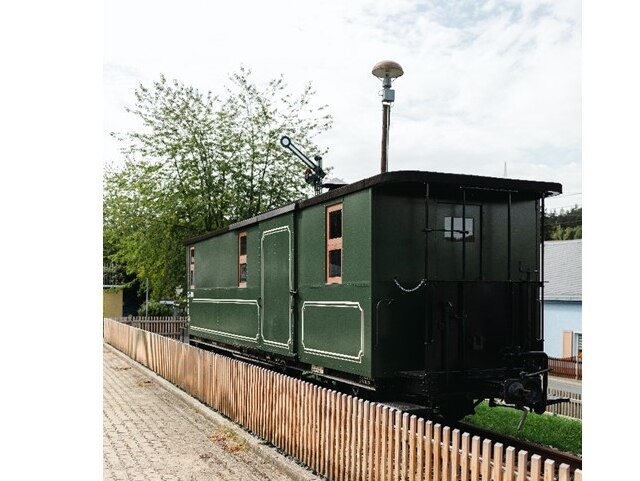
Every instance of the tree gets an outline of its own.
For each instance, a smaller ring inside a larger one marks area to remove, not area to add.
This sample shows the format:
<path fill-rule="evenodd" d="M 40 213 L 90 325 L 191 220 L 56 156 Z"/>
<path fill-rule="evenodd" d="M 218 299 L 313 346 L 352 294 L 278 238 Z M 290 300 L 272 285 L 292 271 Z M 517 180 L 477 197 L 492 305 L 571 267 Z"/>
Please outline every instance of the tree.
<path fill-rule="evenodd" d="M 282 77 L 272 80 L 262 88 L 254 83 L 249 70 L 242 68 L 229 77 L 230 83 L 222 97 L 204 93 L 176 81 L 170 82 L 163 76 L 149 88 L 142 85 L 135 91 L 135 106 L 126 110 L 141 120 L 142 129 L 123 134 L 113 134 L 121 143 L 125 161 L 123 166 L 107 166 L 104 177 L 104 243 L 109 246 L 106 258 L 124 266 L 129 273 L 135 273 L 140 280 L 149 278 L 154 298 L 173 296 L 174 288 L 185 285 L 186 273 L 183 240 L 224 226 L 306 196 L 311 192 L 301 173 L 304 169 L 293 156 L 279 145 L 279 138 L 285 134 L 293 138 L 300 147 L 308 152 L 325 154 L 312 144 L 316 135 L 330 128 L 332 120 L 325 107 L 312 105 L 314 91 L 309 83 L 297 97 L 289 93 Z"/>
<path fill-rule="evenodd" d="M 561 209 L 557 214 L 555 211 L 545 212 L 545 240 L 561 240 L 582 239 L 582 227 L 581 223 L 582 217 L 582 207 L 576 206 L 567 211 Z"/>

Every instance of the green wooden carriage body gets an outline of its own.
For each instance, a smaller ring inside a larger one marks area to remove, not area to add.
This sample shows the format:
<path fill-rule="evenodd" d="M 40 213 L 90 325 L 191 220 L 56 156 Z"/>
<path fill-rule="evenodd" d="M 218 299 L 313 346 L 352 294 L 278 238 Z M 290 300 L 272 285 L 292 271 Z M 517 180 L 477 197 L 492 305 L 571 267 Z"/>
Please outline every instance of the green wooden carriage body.
<path fill-rule="evenodd" d="M 194 265 L 189 295 L 190 337 L 236 350 L 257 353 L 317 372 L 343 373 L 346 378 L 365 384 L 392 378 L 401 372 L 439 372 L 499 368 L 502 354 L 507 349 L 543 350 L 540 302 L 541 214 L 545 197 L 562 191 L 560 184 L 431 172 L 405 171 L 381 174 L 269 212 L 185 242 L 188 266 Z M 341 283 L 327 281 L 327 211 L 341 205 Z M 240 283 L 239 236 L 246 236 L 246 282 Z"/>

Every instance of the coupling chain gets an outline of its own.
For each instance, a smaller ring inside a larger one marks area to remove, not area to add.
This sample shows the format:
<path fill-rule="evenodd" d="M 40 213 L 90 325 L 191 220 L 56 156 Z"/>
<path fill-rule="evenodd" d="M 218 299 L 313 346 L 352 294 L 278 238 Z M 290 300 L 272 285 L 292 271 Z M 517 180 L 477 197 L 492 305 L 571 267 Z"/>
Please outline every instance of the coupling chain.
<path fill-rule="evenodd" d="M 393 279 L 397 287 L 404 292 L 409 293 L 413 292 L 417 290 L 421 287 L 426 284 L 427 280 L 423 278 L 414 288 L 406 288 L 401 285 L 398 281 L 396 277 L 393 278 Z"/>

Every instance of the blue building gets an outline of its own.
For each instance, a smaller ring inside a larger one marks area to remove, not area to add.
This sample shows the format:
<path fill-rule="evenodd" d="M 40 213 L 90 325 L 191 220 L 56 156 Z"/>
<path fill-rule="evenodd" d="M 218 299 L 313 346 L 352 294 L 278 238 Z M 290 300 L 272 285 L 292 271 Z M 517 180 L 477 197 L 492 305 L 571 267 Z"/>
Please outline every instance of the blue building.
<path fill-rule="evenodd" d="M 545 350 L 549 356 L 565 358 L 576 356 L 581 359 L 582 353 L 582 239 L 562 241 L 547 241 L 544 245 L 544 277 L 546 282 L 544 289 L 544 310 Z"/>

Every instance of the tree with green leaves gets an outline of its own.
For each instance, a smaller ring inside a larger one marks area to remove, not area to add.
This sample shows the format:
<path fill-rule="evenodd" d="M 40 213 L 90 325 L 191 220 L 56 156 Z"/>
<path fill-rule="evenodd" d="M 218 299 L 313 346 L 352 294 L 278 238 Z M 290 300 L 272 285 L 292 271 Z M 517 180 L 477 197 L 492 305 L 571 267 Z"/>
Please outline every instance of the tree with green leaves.
<path fill-rule="evenodd" d="M 229 77 L 230 83 L 222 95 L 204 94 L 192 87 L 162 77 L 150 87 L 140 86 L 135 92 L 135 106 L 126 110 L 140 119 L 142 128 L 131 132 L 111 134 L 120 141 L 125 160 L 123 165 L 110 165 L 105 168 L 103 226 L 106 260 L 123 266 L 128 273 L 135 273 L 140 280 L 149 278 L 153 298 L 173 297 L 175 288 L 187 283 L 183 240 L 218 228 L 307 196 L 312 192 L 302 174 L 304 166 L 278 143 L 281 135 L 289 135 L 305 152 L 325 154 L 312 143 L 316 135 L 330 128 L 332 121 L 326 106 L 313 105 L 314 91 L 309 83 L 298 96 L 291 94 L 281 76 L 260 87 L 253 81 L 250 70 L 242 68 Z"/>
<path fill-rule="evenodd" d="M 568 210 L 561 209 L 559 212 L 553 211 L 545 212 L 545 240 L 569 240 L 582 238 L 582 207 L 575 206 Z"/>

